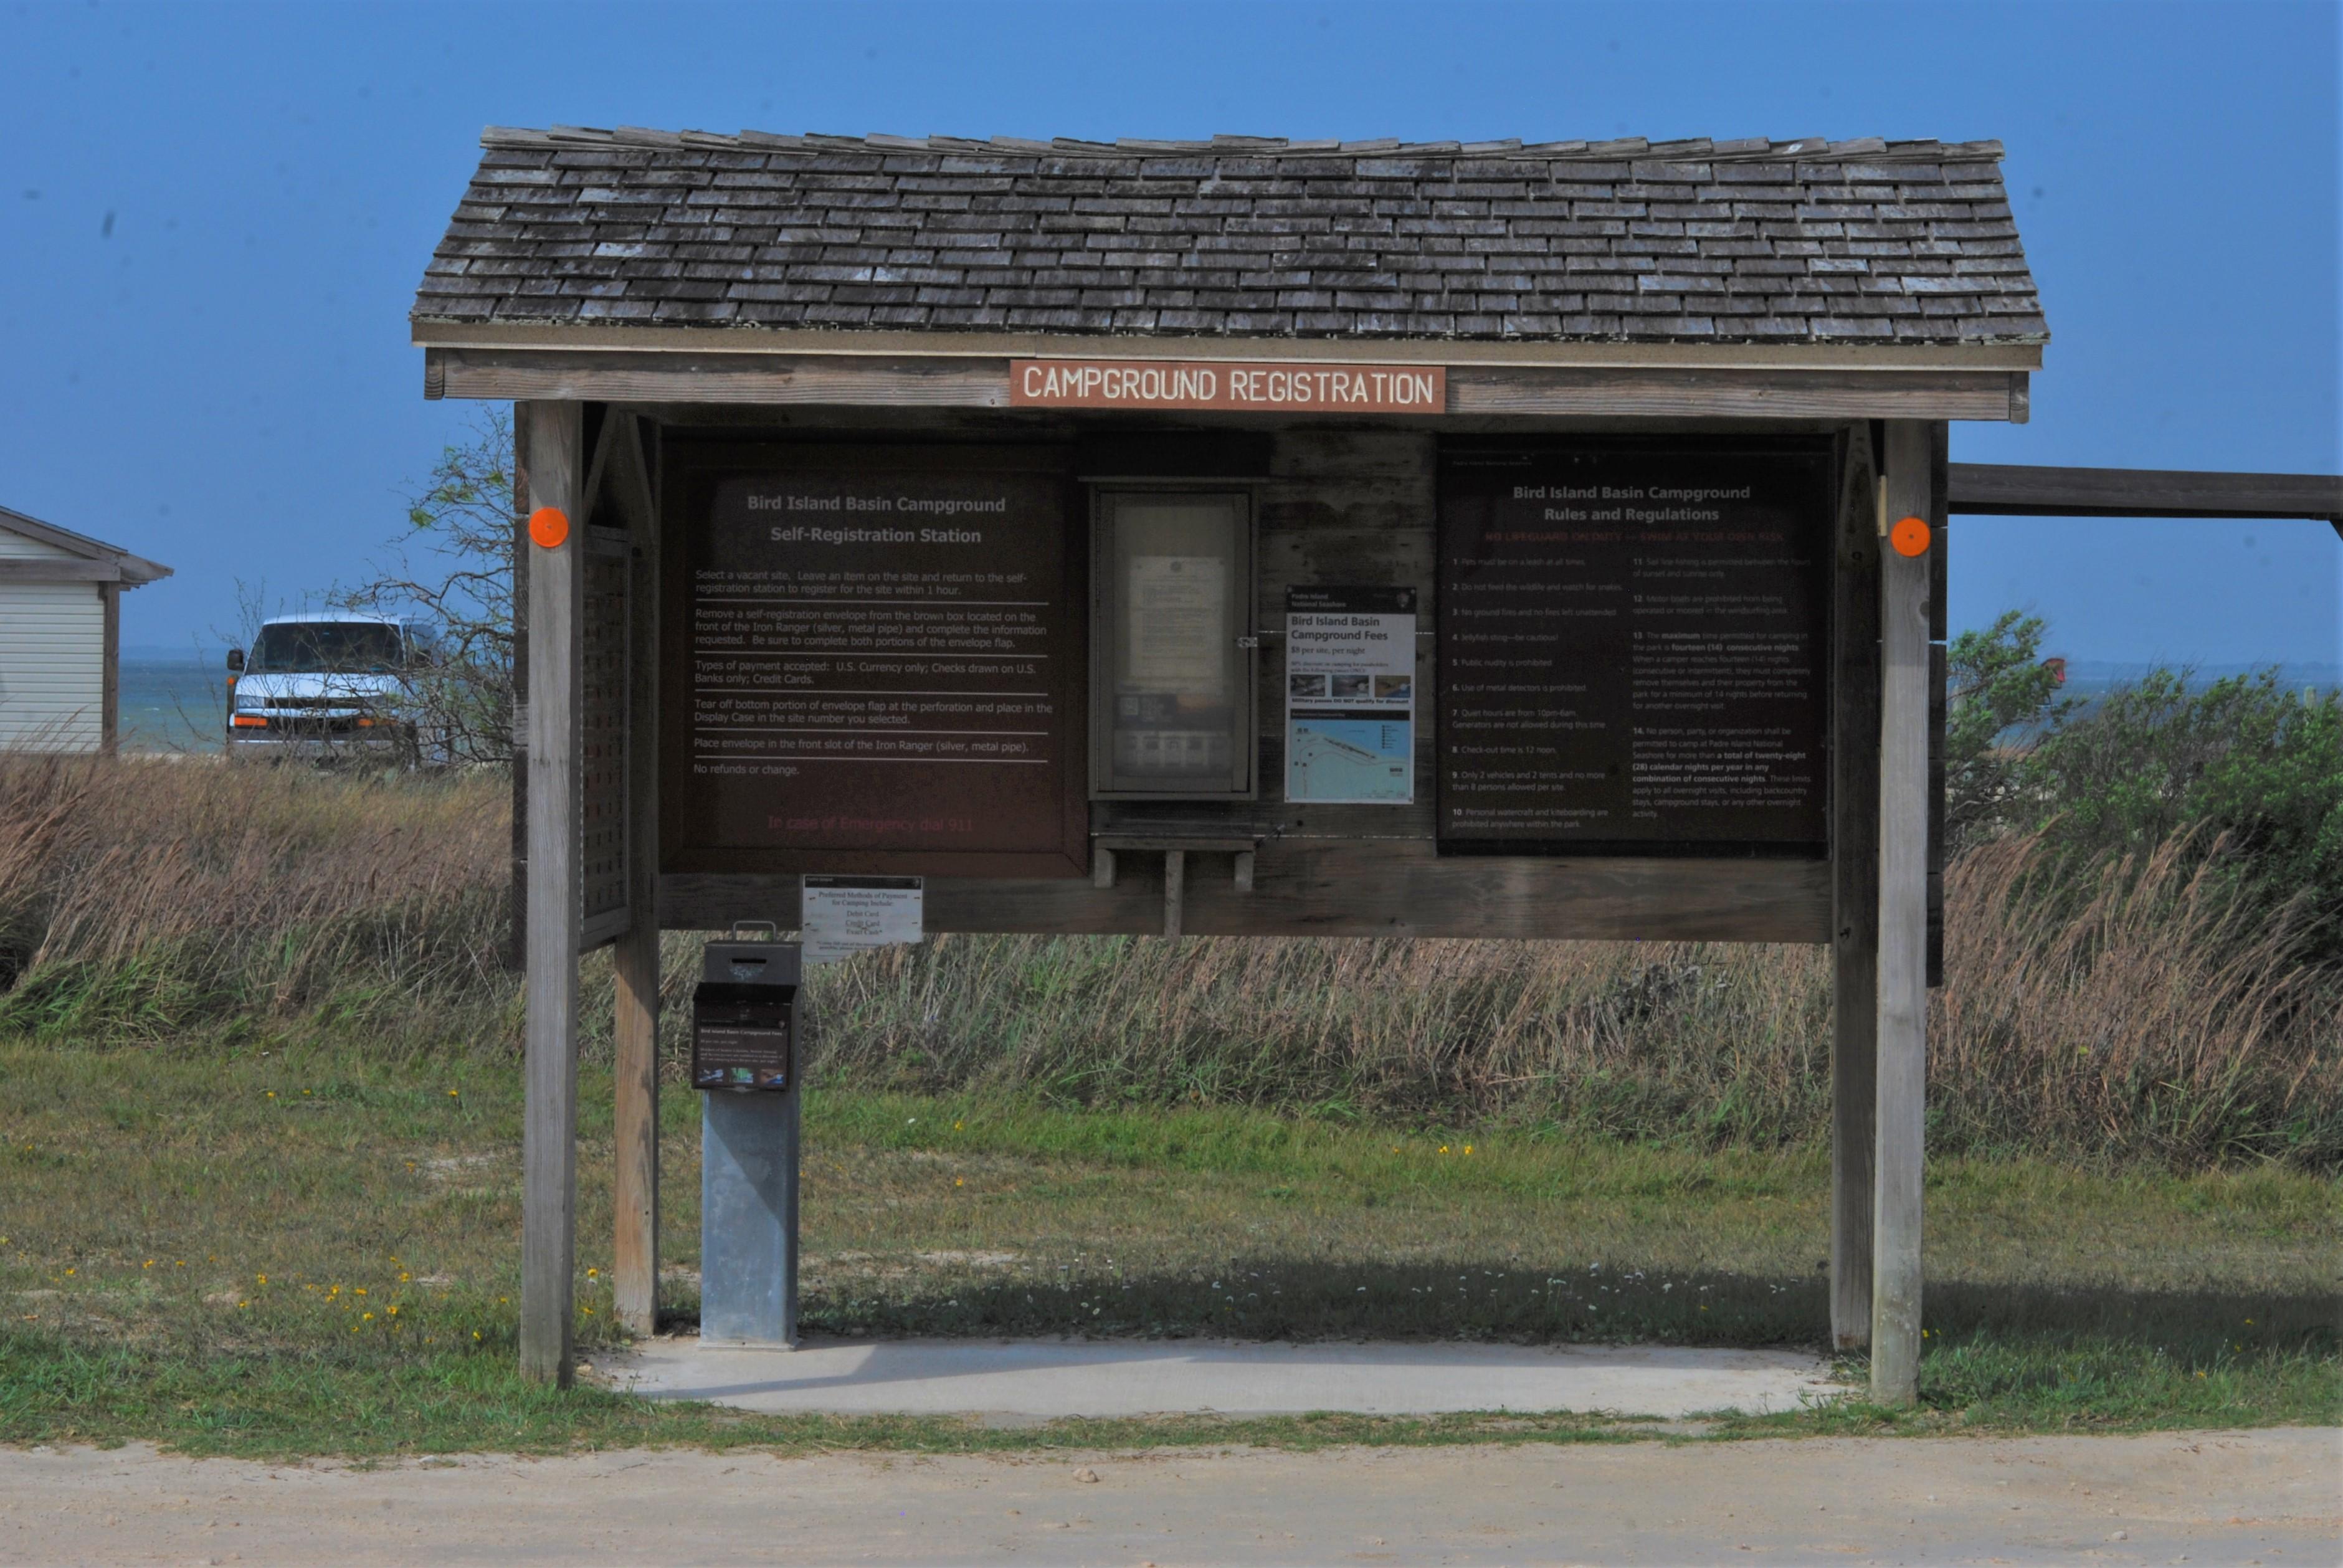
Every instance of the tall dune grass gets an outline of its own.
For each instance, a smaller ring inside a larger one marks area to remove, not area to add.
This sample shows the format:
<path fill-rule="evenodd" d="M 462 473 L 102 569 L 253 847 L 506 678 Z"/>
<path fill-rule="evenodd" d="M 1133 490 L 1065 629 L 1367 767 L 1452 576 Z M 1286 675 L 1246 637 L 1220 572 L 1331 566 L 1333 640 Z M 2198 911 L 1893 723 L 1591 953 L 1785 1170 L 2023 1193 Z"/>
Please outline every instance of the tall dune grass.
<path fill-rule="evenodd" d="M 1806 1143 L 1827 1136 L 1829 960 L 1818 948 L 1674 944 L 952 936 L 816 972 L 817 1079 L 919 1090 L 1012 1089 L 1081 1104 L 1240 1103 L 1373 1121 L 1512 1121 L 1712 1145 Z M 377 780 L 191 762 L 0 758 L 0 1030 L 135 1040 L 317 1024 L 362 1028 L 385 1049 L 514 1049 L 519 1017 L 517 980 L 501 968 L 508 844 L 505 786 L 493 777 Z M 2322 1167 L 2343 1159 L 2343 974 L 2311 961 L 2303 907 L 2249 914 L 2182 839 L 2145 858 L 2103 863 L 2091 887 L 2040 897 L 2055 860 L 2035 839 L 2011 837 L 1975 848 L 1948 872 L 1947 985 L 1931 997 L 1930 1104 L 1934 1147 L 2154 1158 L 2184 1165 L 2268 1157 Z M 679 1052 L 697 940 L 668 938 L 669 1049 Z M 608 969 L 589 964 L 587 1018 L 607 1019 Z"/>
<path fill-rule="evenodd" d="M 201 758 L 103 759 L 0 757 L 0 1027 L 155 1037 L 207 1023 L 311 1013 L 397 1028 L 456 1004 L 478 1004 L 511 990 L 497 963 L 504 926 L 508 842 L 501 789 L 484 776 L 424 783 L 315 774 L 297 769 L 232 768 Z"/>

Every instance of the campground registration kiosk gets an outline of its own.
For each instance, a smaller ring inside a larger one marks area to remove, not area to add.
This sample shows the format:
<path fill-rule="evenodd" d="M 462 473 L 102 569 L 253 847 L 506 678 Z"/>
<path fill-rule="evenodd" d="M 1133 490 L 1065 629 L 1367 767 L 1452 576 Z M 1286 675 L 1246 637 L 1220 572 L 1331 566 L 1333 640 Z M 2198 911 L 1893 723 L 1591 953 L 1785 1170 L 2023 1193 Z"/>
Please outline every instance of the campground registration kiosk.
<path fill-rule="evenodd" d="M 1044 143 L 569 130 L 492 132 L 414 308 L 429 397 L 512 400 L 525 484 L 527 1085 L 523 1364 L 546 1379 L 570 1372 L 578 955 L 615 943 L 618 1004 L 617 1290 L 626 1321 L 651 1327 L 657 1261 L 657 932 L 793 921 L 804 875 L 923 877 L 928 930 L 1826 943 L 1835 957 L 1832 1338 L 1871 1350 L 1875 1395 L 1912 1399 L 1918 1364 L 1924 1011 L 1935 943 L 1948 420 L 2022 420 L 2046 333 L 1989 143 Z"/>

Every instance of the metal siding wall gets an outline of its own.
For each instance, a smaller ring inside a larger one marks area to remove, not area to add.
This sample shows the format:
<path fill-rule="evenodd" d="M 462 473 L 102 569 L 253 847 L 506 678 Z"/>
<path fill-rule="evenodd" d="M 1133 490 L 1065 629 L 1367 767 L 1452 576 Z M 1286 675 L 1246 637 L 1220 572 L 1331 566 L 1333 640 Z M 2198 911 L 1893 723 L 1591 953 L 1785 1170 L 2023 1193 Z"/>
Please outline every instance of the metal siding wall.
<path fill-rule="evenodd" d="M 104 655 L 104 615 L 96 584 L 85 582 L 0 584 L 0 748 L 96 750 L 101 742 Z M 0 532 L 0 547 L 14 537 Z"/>
<path fill-rule="evenodd" d="M 71 552 L 13 531 L 5 526 L 0 526 L 0 558 L 75 560 L 81 558 Z"/>

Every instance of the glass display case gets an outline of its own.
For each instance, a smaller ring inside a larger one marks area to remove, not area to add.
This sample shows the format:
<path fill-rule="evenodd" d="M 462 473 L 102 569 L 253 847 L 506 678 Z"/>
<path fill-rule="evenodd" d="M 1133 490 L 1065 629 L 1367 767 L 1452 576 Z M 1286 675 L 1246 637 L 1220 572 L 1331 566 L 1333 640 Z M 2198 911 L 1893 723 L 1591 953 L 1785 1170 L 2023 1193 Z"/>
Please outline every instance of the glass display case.
<path fill-rule="evenodd" d="M 1101 799 L 1249 799 L 1256 792 L 1251 497 L 1242 491 L 1112 488 L 1097 492 L 1094 513 L 1092 655 L 1092 797 Z"/>

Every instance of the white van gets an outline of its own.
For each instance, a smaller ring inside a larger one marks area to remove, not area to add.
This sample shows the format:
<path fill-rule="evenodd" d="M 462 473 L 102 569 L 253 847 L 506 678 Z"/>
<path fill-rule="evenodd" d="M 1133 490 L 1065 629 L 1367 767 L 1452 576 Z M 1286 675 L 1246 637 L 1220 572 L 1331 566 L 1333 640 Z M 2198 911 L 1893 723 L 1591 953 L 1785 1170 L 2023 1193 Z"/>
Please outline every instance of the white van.
<path fill-rule="evenodd" d="M 263 621 L 250 651 L 232 649 L 227 656 L 229 696 L 225 745 L 230 759 L 294 757 L 320 761 L 340 759 L 391 761 L 407 766 L 442 766 L 451 759 L 445 729 L 423 719 L 415 677 L 432 664 L 427 629 L 408 618 L 346 612 L 312 612 Z"/>

